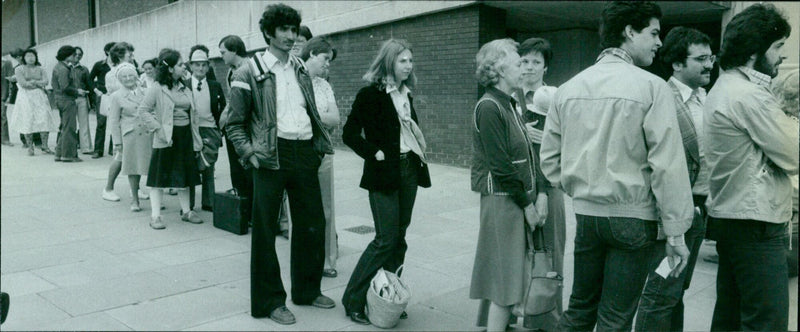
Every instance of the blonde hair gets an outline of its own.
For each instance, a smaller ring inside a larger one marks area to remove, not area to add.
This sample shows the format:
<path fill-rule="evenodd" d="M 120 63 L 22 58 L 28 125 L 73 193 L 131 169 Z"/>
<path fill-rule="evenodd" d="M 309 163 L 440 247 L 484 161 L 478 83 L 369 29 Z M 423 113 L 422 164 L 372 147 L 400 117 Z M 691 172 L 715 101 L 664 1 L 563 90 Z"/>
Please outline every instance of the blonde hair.
<path fill-rule="evenodd" d="M 396 39 L 392 38 L 383 43 L 376 57 L 365 74 L 363 75 L 362 79 L 370 83 L 377 84 L 381 86 L 384 85 L 384 79 L 388 77 L 394 78 L 394 64 L 400 53 L 406 50 L 413 52 L 409 43 L 402 39 Z M 403 84 L 410 88 L 414 88 L 416 83 L 416 78 L 413 67 L 410 76 L 403 82 L 395 82 L 399 85 Z"/>
<path fill-rule="evenodd" d="M 480 49 L 476 56 L 477 69 L 476 70 L 476 78 L 479 84 L 485 87 L 491 87 L 497 84 L 499 80 L 498 65 L 502 64 L 505 58 L 512 53 L 516 53 L 519 43 L 509 38 L 497 39 L 484 44 Z"/>

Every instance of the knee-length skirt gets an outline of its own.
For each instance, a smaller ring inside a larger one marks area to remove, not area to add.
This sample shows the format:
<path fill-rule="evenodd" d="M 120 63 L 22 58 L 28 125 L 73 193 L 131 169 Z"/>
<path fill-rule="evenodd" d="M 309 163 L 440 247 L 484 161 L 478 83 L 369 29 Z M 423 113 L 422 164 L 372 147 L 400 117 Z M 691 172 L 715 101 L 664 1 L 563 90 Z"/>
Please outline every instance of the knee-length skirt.
<path fill-rule="evenodd" d="M 192 136 L 190 126 L 173 126 L 172 143 L 171 147 L 153 149 L 150 161 L 148 172 L 147 186 L 158 188 L 184 188 L 199 185 L 201 181 L 192 144 Z"/>
<path fill-rule="evenodd" d="M 470 298 L 488 300 L 499 305 L 507 306 L 519 303 L 522 299 L 525 277 L 524 269 L 525 253 L 525 241 L 524 212 L 509 196 L 491 195 L 482 195 L 480 205 L 480 225 L 478 241 L 470 289 Z"/>
<path fill-rule="evenodd" d="M 152 146 L 152 134 L 148 133 L 142 127 L 138 127 L 122 136 L 122 174 L 127 175 L 147 175 L 149 170 L 150 162 L 153 149 Z"/>
<path fill-rule="evenodd" d="M 54 132 L 58 131 L 60 119 L 57 111 L 52 109 L 48 98 L 44 91 L 40 89 L 19 89 L 17 95 L 13 110 L 13 114 L 9 117 L 9 125 L 11 129 L 23 134 L 29 134 L 41 132 Z"/>

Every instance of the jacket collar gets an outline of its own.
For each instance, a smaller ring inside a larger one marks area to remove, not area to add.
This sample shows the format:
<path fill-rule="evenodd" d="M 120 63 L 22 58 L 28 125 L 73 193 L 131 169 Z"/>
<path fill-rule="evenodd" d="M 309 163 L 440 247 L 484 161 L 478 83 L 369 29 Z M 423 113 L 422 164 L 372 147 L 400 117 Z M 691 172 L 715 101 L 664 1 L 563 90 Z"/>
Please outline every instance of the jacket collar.
<path fill-rule="evenodd" d="M 510 105 L 514 106 L 516 102 L 511 96 L 498 89 L 493 86 L 491 87 L 487 87 L 485 91 L 499 101 L 503 102 L 506 105 Z"/>
<path fill-rule="evenodd" d="M 770 87 L 772 78 L 769 76 L 757 71 L 754 69 L 745 66 L 741 66 L 736 68 L 745 75 L 748 79 L 751 82 L 766 88 L 769 89 Z"/>
<path fill-rule="evenodd" d="M 628 63 L 634 65 L 633 60 L 629 53 L 623 49 L 617 48 L 611 47 L 613 48 L 607 48 L 602 51 L 596 60 L 597 63 L 602 59 L 608 56 L 612 56 L 620 59 Z"/>

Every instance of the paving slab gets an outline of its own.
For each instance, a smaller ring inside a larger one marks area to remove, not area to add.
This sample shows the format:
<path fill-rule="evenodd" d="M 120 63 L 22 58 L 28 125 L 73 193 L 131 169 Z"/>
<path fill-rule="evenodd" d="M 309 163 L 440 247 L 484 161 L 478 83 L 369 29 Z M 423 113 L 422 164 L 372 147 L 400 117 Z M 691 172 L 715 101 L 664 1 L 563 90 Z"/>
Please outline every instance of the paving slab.
<path fill-rule="evenodd" d="M 0 289 L 7 290 L 13 290 L 13 295 L 18 296 L 36 293 L 57 288 L 58 286 L 28 271 L 13 273 L 3 274 L 0 280 Z"/>
<path fill-rule="evenodd" d="M 246 312 L 249 308 L 249 302 L 242 298 L 232 297 L 229 293 L 213 287 L 209 287 L 158 299 L 125 306 L 107 311 L 109 315 L 135 330 L 162 330 L 171 331 L 185 329 L 203 323 L 210 322 Z"/>
<path fill-rule="evenodd" d="M 42 292 L 41 296 L 71 315 L 76 316 L 110 309 L 189 291 L 192 287 L 151 271 L 149 271 L 111 280 L 107 280 Z"/>
<path fill-rule="evenodd" d="M 132 331 L 133 329 L 104 312 L 99 312 L 70 318 L 45 324 L 42 326 L 42 330 L 63 331 Z"/>
<path fill-rule="evenodd" d="M 286 305 L 297 315 L 298 323 L 290 326 L 279 325 L 268 319 L 252 319 L 249 312 L 250 289 L 249 266 L 251 234 L 240 236 L 213 228 L 211 212 L 197 211 L 206 224 L 193 225 L 180 221 L 176 196 L 166 196 L 163 217 L 168 229 L 154 232 L 148 225 L 150 201 L 142 201 L 143 212 L 133 214 L 128 210 L 129 184 L 123 176 L 117 180 L 115 190 L 122 198 L 122 202 L 106 202 L 100 197 L 111 158 L 88 159 L 78 164 L 55 164 L 50 156 L 26 157 L 23 148 L 2 146 L 0 201 L 1 242 L 0 261 L 0 288 L 12 294 L 12 310 L 4 330 L 378 330 L 373 326 L 366 327 L 351 322 L 344 314 L 340 301 L 346 285 L 360 256 L 375 234 L 357 234 L 344 229 L 357 226 L 373 226 L 367 191 L 358 187 L 363 161 L 348 149 L 338 149 L 334 160 L 335 204 L 339 241 L 338 278 L 323 278 L 321 287 L 324 294 L 335 300 L 337 307 L 330 310 L 294 305 L 289 298 Z M 476 331 L 474 324 L 478 301 L 467 298 L 479 226 L 479 195 L 469 191 L 469 169 L 430 164 L 434 187 L 419 190 L 411 225 L 408 231 L 404 279 L 414 294 L 408 310 L 410 317 L 392 330 L 439 330 Z M 687 331 L 708 330 L 715 300 L 716 265 L 699 260 L 691 286 L 685 297 Z M 569 198 L 564 204 L 567 214 L 564 303 L 568 302 L 572 281 L 575 223 Z M 276 237 L 276 251 L 282 268 L 281 276 L 287 291 L 291 288 L 289 263 L 290 241 Z M 221 191 L 231 187 L 226 151 L 222 149 L 216 168 L 216 188 Z M 797 277 L 790 280 L 790 330 L 797 330 Z M 701 256 L 713 254 L 716 248 L 703 244 Z M 516 324 L 511 331 L 525 330 Z"/>
<path fill-rule="evenodd" d="M 54 305 L 37 294 L 29 294 L 18 296 L 12 295 L 11 305 L 7 319 L 2 326 L 2 330 L 12 331 L 16 330 L 23 331 L 30 331 L 43 330 L 42 326 L 51 322 L 67 319 L 71 317 L 68 313 Z"/>

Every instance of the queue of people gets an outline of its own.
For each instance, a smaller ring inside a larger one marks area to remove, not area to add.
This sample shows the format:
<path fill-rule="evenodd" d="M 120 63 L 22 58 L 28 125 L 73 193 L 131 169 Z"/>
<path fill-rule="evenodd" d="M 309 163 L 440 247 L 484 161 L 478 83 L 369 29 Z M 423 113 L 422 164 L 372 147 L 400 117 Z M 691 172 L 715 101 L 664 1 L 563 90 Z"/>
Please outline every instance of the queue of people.
<path fill-rule="evenodd" d="M 493 40 L 481 46 L 475 58 L 477 81 L 484 91 L 473 110 L 471 190 L 480 194 L 480 225 L 469 297 L 481 301 L 477 325 L 500 332 L 516 321 L 511 308 L 525 301 L 527 234 L 539 229 L 551 254 L 553 272 L 563 276 L 566 219 L 563 195 L 571 196 L 577 222 L 572 289 L 567 309 L 559 301 L 553 316 L 524 316 L 526 328 L 577 331 L 633 330 L 642 331 L 683 330 L 683 295 L 689 287 L 701 244 L 706 237 L 717 241 L 719 264 L 712 330 L 786 330 L 788 322 L 788 277 L 785 248 L 792 218 L 797 219 L 798 130 L 797 79 L 774 82 L 790 26 L 773 5 L 753 5 L 736 15 L 726 27 L 719 56 L 712 53 L 710 37 L 693 28 L 673 27 L 661 42 L 661 8 L 653 2 L 614 2 L 604 5 L 600 30 L 603 49 L 593 64 L 558 87 L 546 85 L 545 76 L 554 56 L 550 43 L 543 38 Z M 244 217 L 252 223 L 251 282 L 251 316 L 290 325 L 298 320 L 288 308 L 275 246 L 275 236 L 291 238 L 291 301 L 328 310 L 337 304 L 320 291 L 321 277 L 336 277 L 337 243 L 334 203 L 332 134 L 341 121 L 334 90 L 326 78 L 337 51 L 329 39 L 311 35 L 295 8 L 275 3 L 265 9 L 258 24 L 268 48 L 249 57 L 241 37 L 228 35 L 217 44 L 228 71 L 225 79 L 231 90 L 227 99 L 209 67 L 209 48 L 196 44 L 184 58 L 178 50 L 166 48 L 137 71 L 131 44 L 110 42 L 104 49 L 107 56 L 89 71 L 79 63 L 83 50 L 69 45 L 60 48 L 51 81 L 61 120 L 50 107 L 45 91 L 48 81 L 34 50 L 22 51 L 12 81 L 17 87 L 14 115 L 7 124 L 25 136 L 29 155 L 34 155 L 33 133 L 41 134 L 41 151 L 49 154 L 48 133 L 59 131 L 54 160 L 75 163 L 79 152 L 102 158 L 106 130 L 110 131 L 113 157 L 102 199 L 120 202 L 113 185 L 120 172 L 129 177 L 132 212 L 142 211 L 141 200 L 151 199 L 150 228 L 167 228 L 161 213 L 165 193 L 175 190 L 181 207 L 180 220 L 195 224 L 204 223 L 194 210 L 195 186 L 203 184 L 200 209 L 213 211 L 214 165 L 223 142 L 228 153 L 232 185 L 246 200 Z M 376 233 L 355 266 L 341 300 L 346 316 L 358 324 L 371 324 L 365 310 L 370 282 L 379 269 L 397 271 L 404 263 L 417 189 L 432 186 L 426 155 L 428 145 L 413 102 L 416 83 L 413 46 L 404 39 L 385 40 L 363 77 L 366 85 L 358 91 L 342 130 L 342 141 L 365 161 L 359 186 L 367 191 Z M 99 109 L 93 148 L 86 118 L 90 104 Z M 672 71 L 667 81 L 643 69 L 658 60 Z M 709 92 L 705 90 L 717 61 L 722 73 Z M 148 196 L 140 188 L 141 176 L 147 176 Z M 667 275 L 655 272 L 666 263 Z M 3 127 L 3 144 L 11 144 Z"/>

